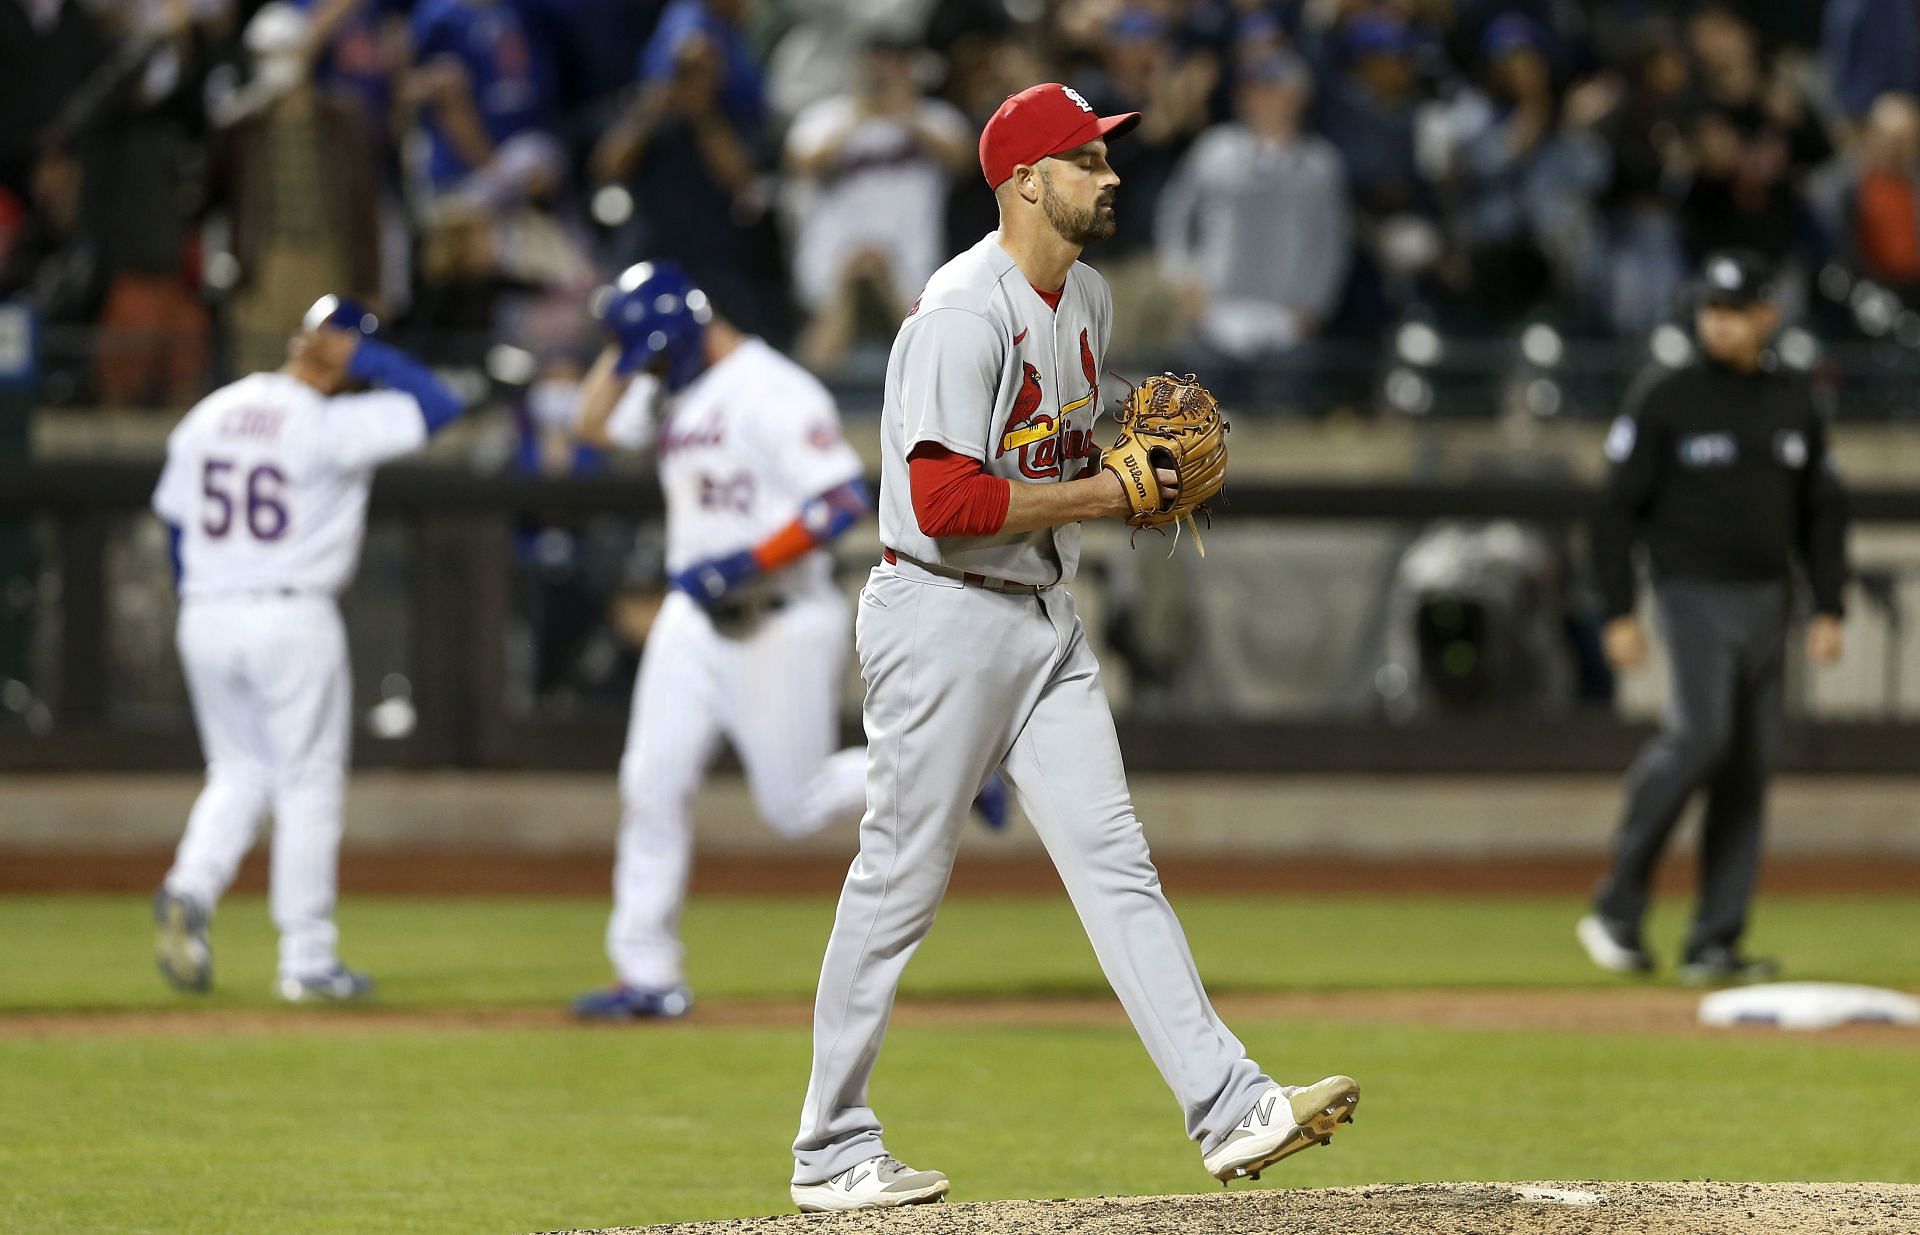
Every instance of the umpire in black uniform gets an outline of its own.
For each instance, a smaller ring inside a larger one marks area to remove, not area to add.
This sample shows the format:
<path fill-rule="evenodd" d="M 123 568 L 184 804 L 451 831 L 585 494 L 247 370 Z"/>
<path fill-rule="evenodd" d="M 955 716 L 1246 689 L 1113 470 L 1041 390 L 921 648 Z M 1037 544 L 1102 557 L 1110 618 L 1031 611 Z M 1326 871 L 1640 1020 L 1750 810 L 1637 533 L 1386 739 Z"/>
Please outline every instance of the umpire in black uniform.
<path fill-rule="evenodd" d="M 1819 664 L 1840 656 L 1847 499 L 1829 461 L 1826 424 L 1803 377 L 1778 370 L 1768 347 L 1778 322 L 1764 262 L 1750 252 L 1724 251 L 1707 257 L 1695 319 L 1701 358 L 1642 380 L 1606 440 L 1610 471 L 1605 502 L 1592 530 L 1595 562 L 1606 605 L 1605 650 L 1616 669 L 1632 670 L 1646 659 L 1645 636 L 1634 614 L 1633 544 L 1644 545 L 1653 570 L 1655 607 L 1671 660 L 1669 700 L 1661 731 L 1631 768 L 1610 870 L 1576 935 L 1593 962 L 1611 971 L 1645 973 L 1654 967 L 1641 935 L 1654 869 L 1679 817 L 1696 791 L 1706 790 L 1698 903 L 1677 977 L 1684 983 L 1701 985 L 1770 979 L 1778 965 L 1743 955 L 1739 947 L 1761 854 L 1765 791 L 1781 731 L 1783 670 L 1792 602 L 1791 569 L 1797 560 L 1810 581 L 1816 614 L 1807 631 L 1807 654 Z"/>

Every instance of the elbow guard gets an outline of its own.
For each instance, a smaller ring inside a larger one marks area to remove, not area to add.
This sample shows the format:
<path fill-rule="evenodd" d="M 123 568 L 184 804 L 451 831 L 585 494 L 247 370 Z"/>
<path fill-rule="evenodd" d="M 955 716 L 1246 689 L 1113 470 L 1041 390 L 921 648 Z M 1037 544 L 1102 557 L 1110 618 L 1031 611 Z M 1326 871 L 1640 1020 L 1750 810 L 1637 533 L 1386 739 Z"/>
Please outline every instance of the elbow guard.
<path fill-rule="evenodd" d="M 817 544 L 827 543 L 843 534 L 868 514 L 873 507 L 863 480 L 855 479 L 819 495 L 805 503 L 801 508 L 800 520 Z"/>

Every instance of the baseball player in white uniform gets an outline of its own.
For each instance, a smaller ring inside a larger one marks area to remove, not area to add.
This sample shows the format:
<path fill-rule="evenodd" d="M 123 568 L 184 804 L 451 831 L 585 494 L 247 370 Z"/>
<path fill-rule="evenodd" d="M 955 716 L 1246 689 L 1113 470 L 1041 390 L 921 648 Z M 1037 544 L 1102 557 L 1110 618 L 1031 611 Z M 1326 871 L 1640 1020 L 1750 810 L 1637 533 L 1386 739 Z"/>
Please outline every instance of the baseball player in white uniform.
<path fill-rule="evenodd" d="M 677 930 L 692 854 L 692 799 L 723 736 L 739 754 L 758 813 L 777 833 L 794 838 L 857 816 L 865 805 L 866 748 L 834 750 L 849 608 L 833 583 L 828 544 L 871 512 L 860 459 L 842 437 L 834 399 L 818 380 L 759 338 L 745 334 L 714 313 L 704 293 L 672 262 L 634 266 L 622 274 L 602 312 L 614 338 L 584 382 L 576 432 L 592 445 L 654 450 L 667 508 L 667 570 L 672 588 L 648 636 L 637 678 L 620 778 L 622 808 L 607 947 L 617 981 L 573 1001 L 577 1016 L 620 1020 L 682 1016 L 692 1007 Z M 981 804 L 982 813 L 1004 815 L 1004 791 Z"/>
<path fill-rule="evenodd" d="M 867 810 L 825 955 L 815 1005 L 812 1069 L 793 1154 L 792 1198 L 803 1211 L 844 1210 L 941 1200 L 950 1186 L 943 1173 L 911 1169 L 888 1155 L 866 1094 L 901 973 L 933 920 L 948 881 L 965 804 L 999 765 L 1053 858 L 1108 978 L 1179 1105 L 1208 1171 L 1226 1183 L 1330 1137 L 1357 1105 L 1358 1085 L 1342 1075 L 1299 1088 L 1275 1084 L 1211 1009 L 1178 920 L 1166 901 L 1129 797 L 1111 714 L 1071 595 L 1083 519 L 1128 517 L 1131 505 L 1090 437 L 1099 402 L 1098 374 L 1111 329 L 1112 299 L 1103 278 L 1076 260 L 1087 242 L 1112 234 L 1116 185 L 1105 142 L 1135 126 L 1138 114 L 1100 118 L 1075 91 L 1050 82 L 1009 97 L 984 128 L 980 164 L 1000 203 L 1000 229 L 938 270 L 900 330 L 890 358 L 884 396 L 880 528 L 887 550 L 860 596 L 855 640 L 866 682 Z M 1179 477 L 1158 471 L 1164 498 Z"/>
<path fill-rule="evenodd" d="M 207 925 L 267 811 L 274 817 L 269 904 L 280 938 L 276 992 L 287 1001 L 352 999 L 370 993 L 371 979 L 339 962 L 333 914 L 350 738 L 350 676 L 345 634 L 335 597 L 353 578 L 363 537 L 369 484 L 377 465 L 420 447 L 463 409 L 457 396 L 420 364 L 374 337 L 379 323 L 364 307 L 328 295 L 310 309 L 281 369 L 248 376 L 211 394 L 190 410 L 169 437 L 166 464 L 151 503 L 173 539 L 180 600 L 177 640 L 207 768 L 207 779 L 155 902 L 158 970 L 179 990 L 205 991 L 214 976 Z"/>

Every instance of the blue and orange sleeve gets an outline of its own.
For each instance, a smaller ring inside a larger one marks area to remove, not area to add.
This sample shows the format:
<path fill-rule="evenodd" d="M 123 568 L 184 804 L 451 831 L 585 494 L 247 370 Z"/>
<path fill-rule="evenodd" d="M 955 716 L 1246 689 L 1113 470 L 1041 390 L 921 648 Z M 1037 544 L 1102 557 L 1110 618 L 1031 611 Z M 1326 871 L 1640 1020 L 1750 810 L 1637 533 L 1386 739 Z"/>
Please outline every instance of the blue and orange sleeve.
<path fill-rule="evenodd" d="M 856 479 L 819 494 L 805 503 L 797 517 L 751 550 L 753 558 L 762 573 L 768 573 L 792 563 L 814 549 L 839 537 L 870 513 L 872 506 L 864 482 Z"/>

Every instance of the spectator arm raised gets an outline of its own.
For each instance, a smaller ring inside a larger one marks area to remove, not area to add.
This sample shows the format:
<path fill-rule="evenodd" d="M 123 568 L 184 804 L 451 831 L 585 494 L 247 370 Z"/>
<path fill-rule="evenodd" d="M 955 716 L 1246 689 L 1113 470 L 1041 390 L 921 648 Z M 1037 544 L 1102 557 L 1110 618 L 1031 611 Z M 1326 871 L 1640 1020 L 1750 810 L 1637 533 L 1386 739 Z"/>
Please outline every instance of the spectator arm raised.
<path fill-rule="evenodd" d="M 309 9 L 310 17 L 304 53 L 309 63 L 315 63 L 322 57 L 341 27 L 366 0 L 320 0 Z"/>
<path fill-rule="evenodd" d="M 844 146 L 859 122 L 858 116 L 853 116 L 836 126 L 822 140 L 811 140 L 806 131 L 808 127 L 803 120 L 796 123 L 789 135 L 784 157 L 787 175 L 801 179 L 819 179 L 825 175 L 839 156 Z"/>
<path fill-rule="evenodd" d="M 668 109 L 669 88 L 666 82 L 651 82 L 642 86 L 616 124 L 611 127 L 594 148 L 590 161 L 593 176 L 599 183 L 617 183 L 627 179 L 644 154 Z"/>
<path fill-rule="evenodd" d="M 949 132 L 917 118 L 912 127 L 916 140 L 953 174 L 960 175 L 965 174 L 977 166 L 977 145 L 971 133 L 965 130 Z"/>
<path fill-rule="evenodd" d="M 480 169 L 492 160 L 495 148 L 475 98 L 471 76 L 457 58 L 448 55 L 437 57 L 416 69 L 410 77 L 411 94 L 417 103 L 433 110 L 452 146 L 469 169 Z"/>
<path fill-rule="evenodd" d="M 693 119 L 692 126 L 700 156 L 713 180 L 736 197 L 746 192 L 752 185 L 756 175 L 754 159 L 746 143 L 722 110 L 714 106 Z"/>

